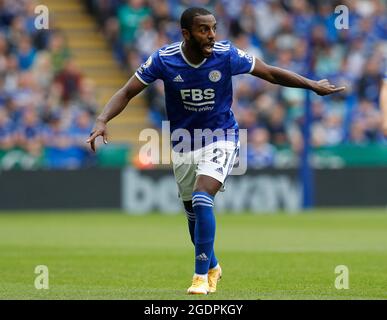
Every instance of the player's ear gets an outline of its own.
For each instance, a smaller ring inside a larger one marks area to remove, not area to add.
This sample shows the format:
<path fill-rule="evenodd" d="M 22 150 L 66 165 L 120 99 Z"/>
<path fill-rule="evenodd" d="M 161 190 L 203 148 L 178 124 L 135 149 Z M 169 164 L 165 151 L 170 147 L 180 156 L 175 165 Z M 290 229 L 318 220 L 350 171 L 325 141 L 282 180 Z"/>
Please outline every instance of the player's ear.
<path fill-rule="evenodd" d="M 182 33 L 184 40 L 190 40 L 191 36 L 191 35 L 190 31 L 186 29 L 182 29 Z"/>

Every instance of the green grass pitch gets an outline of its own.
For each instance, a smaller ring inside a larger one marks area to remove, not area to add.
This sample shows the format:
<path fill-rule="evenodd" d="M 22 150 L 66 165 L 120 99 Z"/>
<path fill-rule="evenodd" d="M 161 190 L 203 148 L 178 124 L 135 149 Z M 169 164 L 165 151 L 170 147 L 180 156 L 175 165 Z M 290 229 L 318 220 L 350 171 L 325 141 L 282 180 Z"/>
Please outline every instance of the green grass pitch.
<path fill-rule="evenodd" d="M 54 214 L 31 212 L 0 212 L 0 299 L 387 299 L 387 211 L 372 209 L 342 210 L 318 210 L 302 214 L 290 215 L 217 214 L 216 252 L 223 269 L 223 278 L 219 284 L 217 293 L 209 296 L 188 296 L 185 292 L 190 283 L 193 272 L 193 247 L 190 242 L 184 215 L 163 215 L 129 216 L 116 211 L 80 212 L 58 212 Z M 37 265 L 46 265 L 49 270 L 49 290 L 37 290 L 34 285 L 36 275 L 34 271 Z M 337 290 L 334 285 L 337 275 L 334 268 L 339 265 L 346 265 L 349 270 L 349 289 Z"/>

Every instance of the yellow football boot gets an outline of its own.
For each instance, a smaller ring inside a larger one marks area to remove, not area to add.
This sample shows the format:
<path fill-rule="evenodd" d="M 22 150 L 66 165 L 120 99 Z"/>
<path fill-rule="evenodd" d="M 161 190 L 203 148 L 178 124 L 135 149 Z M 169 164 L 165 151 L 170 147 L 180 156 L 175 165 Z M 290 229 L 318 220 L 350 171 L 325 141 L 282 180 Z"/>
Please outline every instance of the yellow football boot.
<path fill-rule="evenodd" d="M 188 288 L 187 293 L 190 294 L 208 294 L 210 289 L 209 286 L 208 282 L 205 278 L 195 275 L 194 276 L 192 281 L 192 285 Z"/>
<path fill-rule="evenodd" d="M 221 279 L 222 275 L 222 270 L 220 266 L 218 265 L 219 266 L 211 269 L 209 269 L 208 276 L 209 292 L 211 293 L 215 293 L 218 281 Z"/>

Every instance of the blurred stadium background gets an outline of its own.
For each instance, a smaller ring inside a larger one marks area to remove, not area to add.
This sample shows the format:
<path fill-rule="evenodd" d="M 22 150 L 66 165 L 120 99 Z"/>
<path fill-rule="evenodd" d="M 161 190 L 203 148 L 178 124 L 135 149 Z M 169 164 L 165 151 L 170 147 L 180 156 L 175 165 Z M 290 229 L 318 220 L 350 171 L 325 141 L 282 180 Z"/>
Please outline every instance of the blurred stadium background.
<path fill-rule="evenodd" d="M 109 124 L 110 144 L 99 149 L 96 155 L 92 154 L 85 143 L 95 117 L 115 91 L 122 86 L 144 60 L 162 45 L 180 40 L 179 17 L 185 7 L 195 5 L 208 7 L 216 15 L 218 22 L 218 39 L 231 39 L 237 46 L 269 63 L 318 79 L 327 78 L 337 85 L 348 87 L 344 93 L 322 98 L 314 94 L 308 100 L 303 90 L 275 86 L 247 75 L 239 76 L 234 81 L 235 95 L 233 109 L 241 128 L 249 129 L 248 166 L 254 176 L 259 173 L 256 183 L 246 177 L 234 180 L 258 196 L 238 205 L 224 205 L 232 209 L 251 209 L 255 211 L 297 210 L 304 206 L 382 206 L 386 205 L 383 174 L 387 163 L 387 141 L 381 131 L 379 92 L 386 62 L 386 1 L 378 0 L 337 1 L 287 0 L 280 1 L 258 0 L 240 1 L 124 0 L 44 1 L 49 10 L 49 30 L 36 30 L 35 25 L 37 1 L 11 1 L 3 0 L 0 11 L 0 170 L 4 171 L 0 188 L 5 195 L 0 207 L 63 207 L 62 192 L 77 198 L 76 186 L 83 186 L 81 177 L 85 177 L 85 184 L 91 175 L 109 176 L 112 187 L 95 205 L 85 197 L 83 203 L 69 200 L 66 207 L 104 207 L 163 210 L 158 192 L 144 192 L 158 187 L 165 193 L 166 211 L 177 211 L 174 184 L 169 171 L 148 171 L 160 167 L 143 164 L 138 158 L 139 131 L 151 127 L 159 129 L 165 117 L 162 82 L 158 81 L 133 100 L 123 113 Z M 335 29 L 335 6 L 345 4 L 349 10 L 349 29 Z M 57 194 L 56 201 L 37 200 L 32 184 L 45 179 L 41 187 Z M 17 189 L 29 180 L 24 202 L 15 200 L 13 185 Z M 134 199 L 143 200 L 144 206 L 133 204 L 133 197 L 122 197 L 132 185 Z M 303 150 L 311 150 L 307 162 Z M 57 181 L 56 188 L 50 188 L 50 181 Z M 129 178 L 143 183 L 125 183 Z M 315 170 L 308 171 L 308 162 Z M 230 188 L 236 185 L 231 178 Z M 31 173 L 35 179 L 26 179 Z"/>
<path fill-rule="evenodd" d="M 233 109 L 241 128 L 248 128 L 248 172 L 243 176 L 231 176 L 226 191 L 217 198 L 217 211 L 232 213 L 298 212 L 311 207 L 322 208 L 323 217 L 299 225 L 313 229 L 323 218 L 320 240 L 306 248 L 291 242 L 291 235 L 297 237 L 298 229 L 290 227 L 288 234 L 273 233 L 262 239 L 252 231 L 250 241 L 274 241 L 273 250 L 336 250 L 333 244 L 326 245 L 326 231 L 333 239 L 340 238 L 344 250 L 375 250 L 382 253 L 381 243 L 387 243 L 379 228 L 386 227 L 386 218 L 380 216 L 387 204 L 387 138 L 382 134 L 379 97 L 387 56 L 387 5 L 385 0 L 342 0 L 338 1 L 296 0 L 48 0 L 42 1 L 0 0 L 0 202 L 3 255 L 9 258 L 16 248 L 40 248 L 51 241 L 62 247 L 71 235 L 73 226 L 61 209 L 97 209 L 105 218 L 92 215 L 84 225 L 104 234 L 99 223 L 106 220 L 108 243 L 114 248 L 114 239 L 123 246 L 126 241 L 133 241 L 129 235 L 118 239 L 114 229 L 124 225 L 137 221 L 142 231 L 148 227 L 139 220 L 109 220 L 113 213 L 157 213 L 178 214 L 181 229 L 177 229 L 170 217 L 165 217 L 174 227 L 171 232 L 186 238 L 189 247 L 182 210 L 170 168 L 142 164 L 138 158 L 140 130 L 147 128 L 160 129 L 165 116 L 162 81 L 158 81 L 129 103 L 124 112 L 109 123 L 109 145 L 100 145 L 96 154 L 92 154 L 85 142 L 92 128 L 94 119 L 107 101 L 149 55 L 164 44 L 180 41 L 179 15 L 187 6 L 203 6 L 214 12 L 218 23 L 218 39 L 230 39 L 240 48 L 272 64 L 317 79 L 327 78 L 338 86 L 347 86 L 346 92 L 323 98 L 313 94 L 308 98 L 303 90 L 275 86 L 248 75 L 234 77 L 234 100 Z M 351 247 L 354 234 L 365 237 L 360 231 L 367 218 L 353 217 L 354 229 L 342 234 L 331 231 L 338 207 L 362 207 L 362 210 L 344 210 L 369 217 L 367 245 L 360 242 Z M 34 25 L 37 14 L 33 11 L 41 3 L 49 8 L 49 30 L 37 30 Z M 337 14 L 333 11 L 338 4 L 349 7 L 349 29 L 337 30 L 334 24 Z M 56 213 L 57 221 L 45 215 L 15 215 L 14 209 L 23 211 L 50 209 L 49 213 Z M 78 238 L 81 251 L 92 243 L 103 245 L 96 234 Z M 273 220 L 267 224 L 271 229 L 284 228 L 293 220 Z M 3 259 L 4 274 L 13 280 L 12 270 L 18 263 L 6 265 Z M 43 237 L 35 223 L 45 225 L 55 231 Z M 237 221 L 225 216 L 224 225 L 242 223 L 244 215 Z M 144 218 L 163 227 L 169 227 L 156 218 Z M 225 236 L 220 242 L 221 249 L 230 244 Z M 300 238 L 308 242 L 313 235 L 306 233 Z M 24 218 L 32 228 L 20 228 Z M 370 293 L 370 296 L 383 296 L 384 290 Z M 14 296 L 19 297 L 16 293 L 21 287 L 13 287 Z M 80 219 L 76 214 L 68 216 L 76 221 Z M 360 289 L 354 296 L 365 297 Z M 31 256 L 25 267 L 32 261 L 39 260 Z M 53 253 L 46 251 L 48 262 Z M 239 194 L 237 200 L 227 194 Z M 284 249 L 281 239 L 290 245 Z M 104 297 L 101 290 L 94 297 Z M 379 207 L 376 215 L 371 207 Z M 308 145 L 309 154 L 302 153 Z M 256 223 L 265 222 L 258 217 Z M 300 293 L 299 297 L 311 295 Z"/>

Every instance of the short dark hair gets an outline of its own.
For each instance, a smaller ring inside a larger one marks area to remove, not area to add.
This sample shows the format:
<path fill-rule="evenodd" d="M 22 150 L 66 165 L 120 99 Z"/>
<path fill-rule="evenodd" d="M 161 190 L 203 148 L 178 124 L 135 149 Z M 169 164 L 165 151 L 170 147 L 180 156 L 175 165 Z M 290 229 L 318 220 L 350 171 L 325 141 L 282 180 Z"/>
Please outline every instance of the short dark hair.
<path fill-rule="evenodd" d="M 182 13 L 180 20 L 180 24 L 182 29 L 186 29 L 190 31 L 191 31 L 193 25 L 193 21 L 196 16 L 207 15 L 212 15 L 212 13 L 206 9 L 204 8 L 196 7 L 192 7 L 187 9 Z"/>

